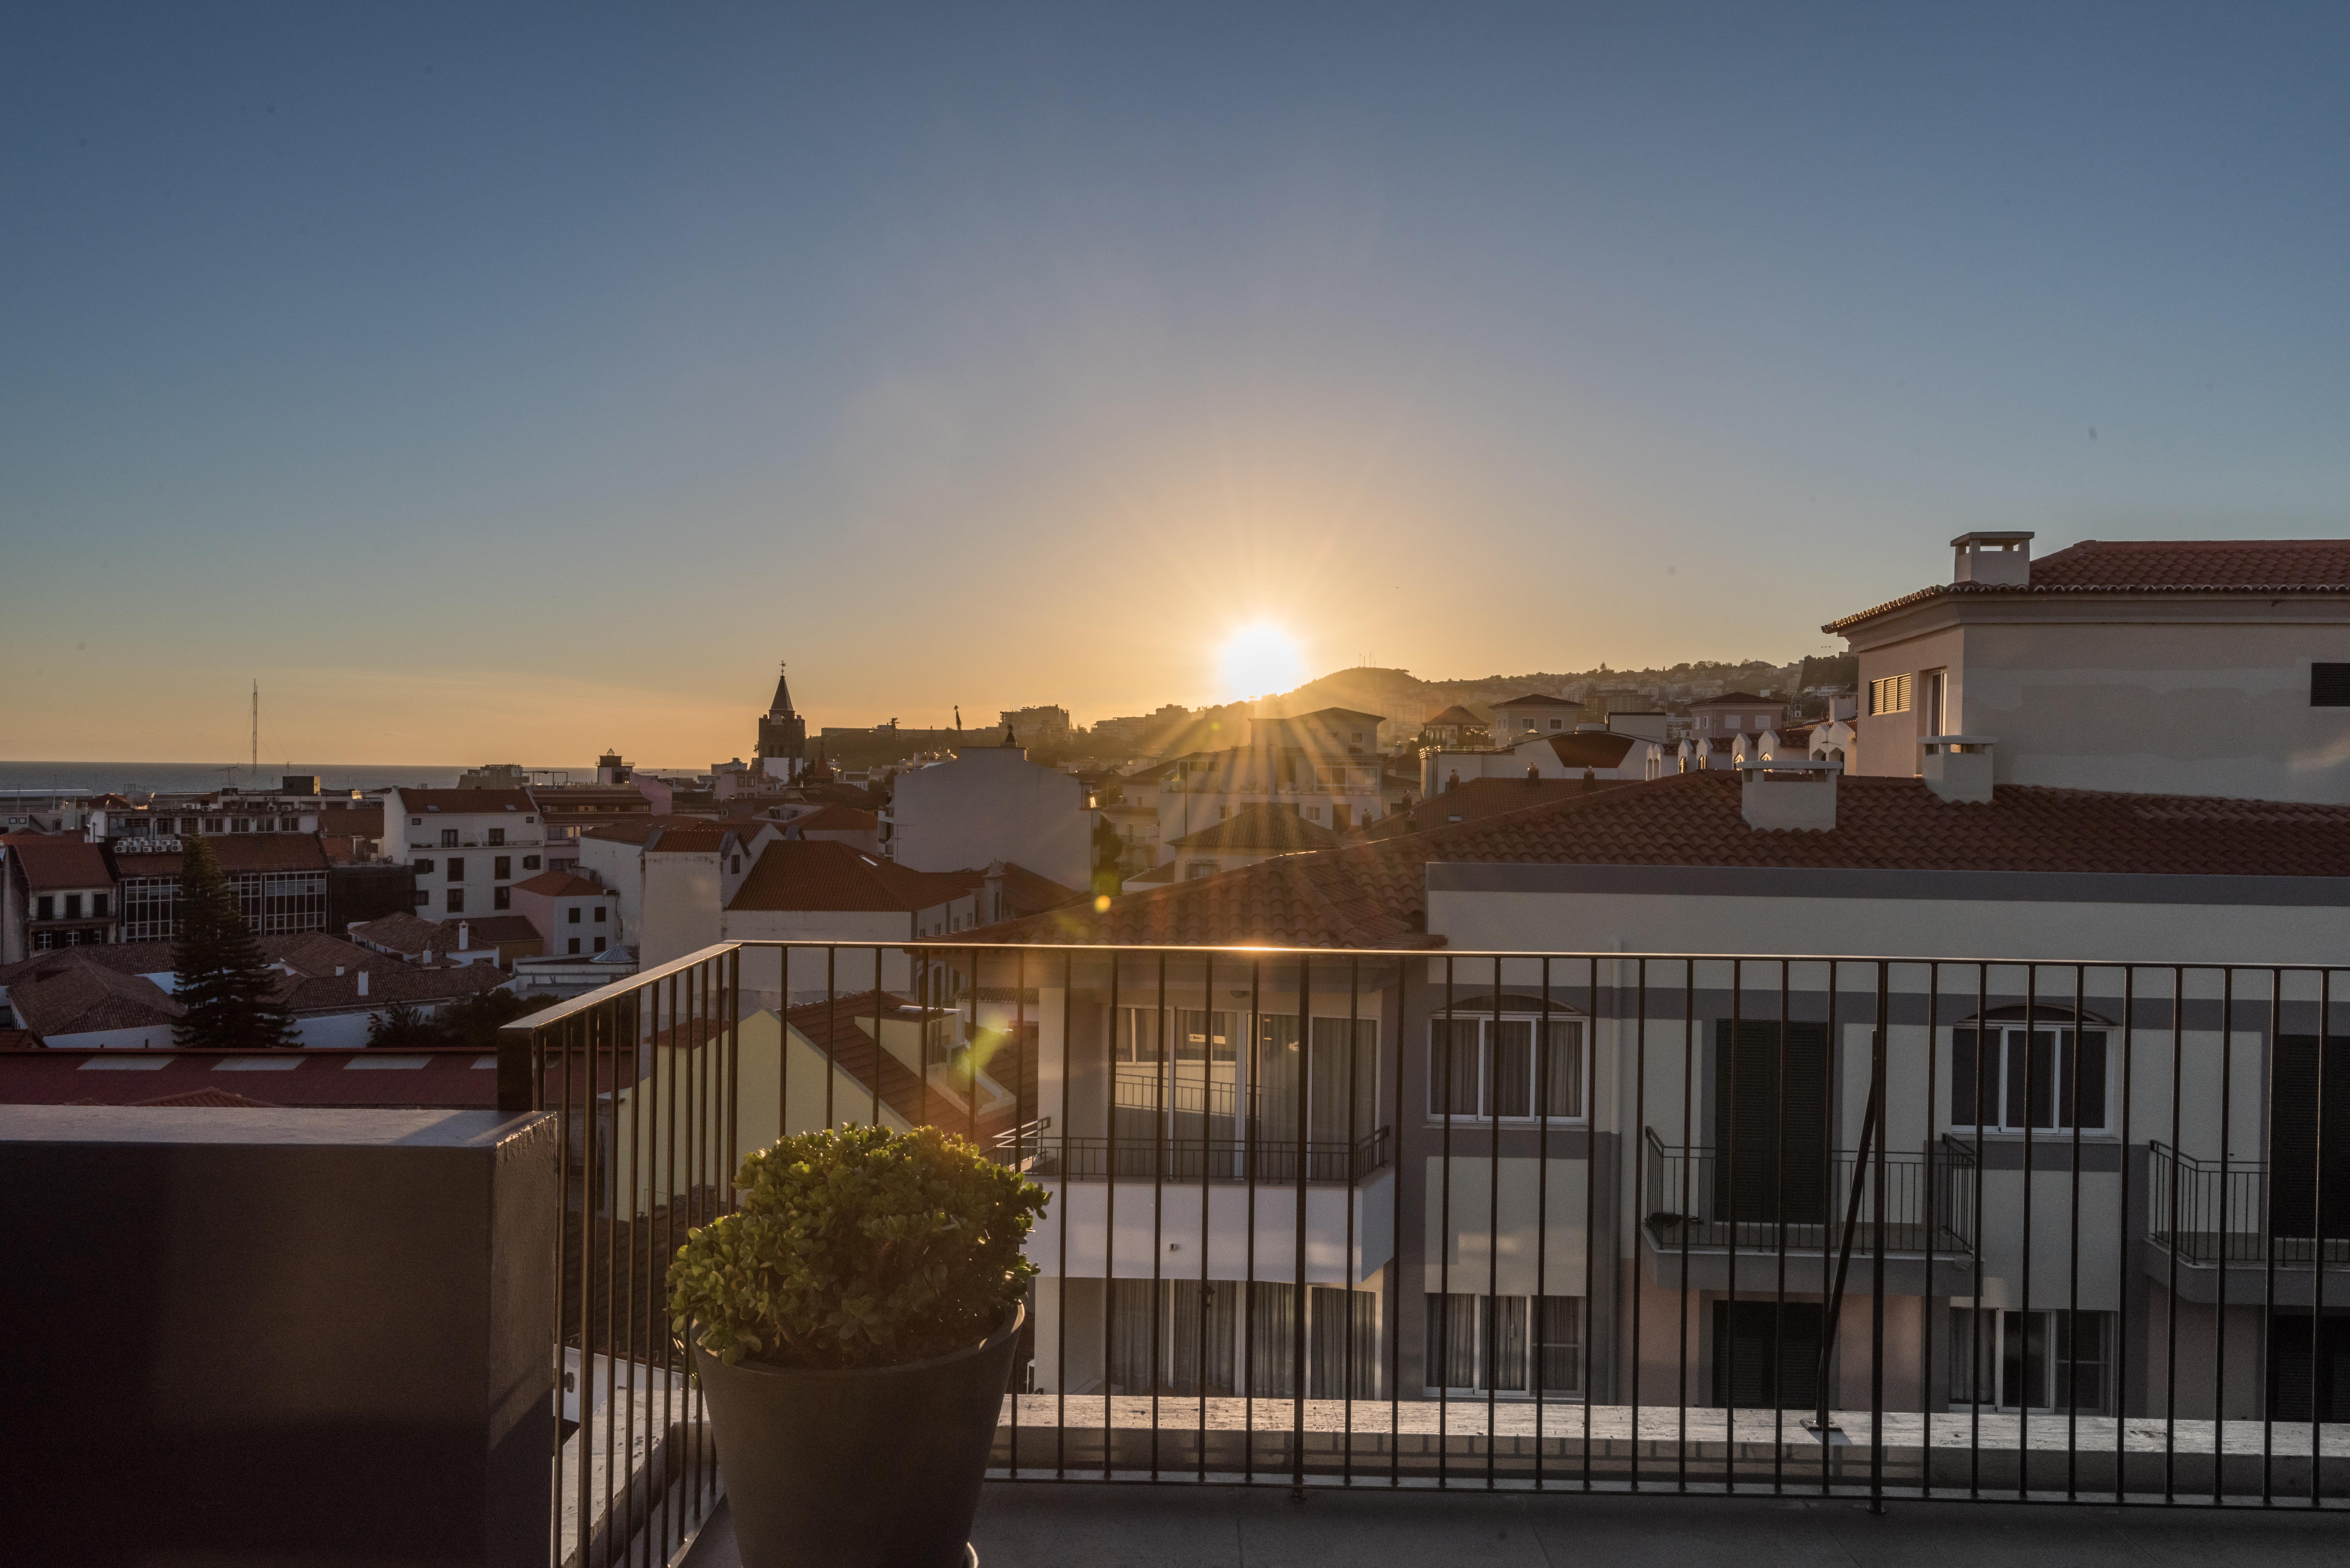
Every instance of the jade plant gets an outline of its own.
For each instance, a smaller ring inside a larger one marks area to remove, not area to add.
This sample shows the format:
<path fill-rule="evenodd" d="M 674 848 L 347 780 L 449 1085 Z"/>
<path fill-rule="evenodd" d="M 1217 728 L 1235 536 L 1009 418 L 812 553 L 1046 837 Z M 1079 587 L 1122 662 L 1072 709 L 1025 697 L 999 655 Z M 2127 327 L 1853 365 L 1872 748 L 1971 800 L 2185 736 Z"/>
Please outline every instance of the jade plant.
<path fill-rule="evenodd" d="M 984 1157 L 973 1144 L 931 1127 L 903 1134 L 870 1127 L 791 1136 L 745 1158 L 737 1179 L 738 1209 L 691 1231 L 670 1272 L 671 1325 L 682 1343 L 698 1334 L 706 1350 L 730 1365 L 746 1361 L 799 1368 L 874 1368 L 918 1361 L 971 1347 L 996 1330 L 1037 1271 L 1022 1255 L 1022 1244 L 1049 1199 L 1045 1189 Z"/>

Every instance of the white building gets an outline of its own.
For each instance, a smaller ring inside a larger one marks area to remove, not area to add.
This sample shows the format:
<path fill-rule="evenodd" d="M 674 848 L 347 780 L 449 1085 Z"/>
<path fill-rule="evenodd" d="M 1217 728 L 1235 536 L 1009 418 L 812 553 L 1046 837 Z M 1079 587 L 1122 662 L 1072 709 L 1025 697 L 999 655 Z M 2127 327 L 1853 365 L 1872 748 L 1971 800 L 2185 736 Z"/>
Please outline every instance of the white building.
<path fill-rule="evenodd" d="M 704 817 L 638 817 L 589 831 L 580 840 L 579 871 L 617 895 L 617 942 L 634 951 L 640 964 L 650 968 L 718 942 L 727 879 L 743 876 L 763 845 L 783 836 L 779 824 L 748 819 L 718 821 Z"/>
<path fill-rule="evenodd" d="M 2092 789 L 2324 802 L 2350 801 L 2350 540 L 2084 542 L 2034 562 L 2029 532 L 1978 532 L 1955 538 L 1953 579 L 1827 624 L 1857 653 L 1863 701 L 1855 771 L 1873 775 L 1914 775 L 1926 737 L 1959 733 L 1993 738 L 1999 781 Z"/>
<path fill-rule="evenodd" d="M 522 789 L 394 789 L 385 794 L 383 842 L 388 857 L 407 860 L 416 872 L 418 912 L 432 919 L 510 910 L 512 885 L 544 869 L 546 841 L 545 824 L 528 792 Z"/>
<path fill-rule="evenodd" d="M 983 867 L 995 861 L 1010 861 L 1063 884 L 1083 887 L 1090 880 L 1095 814 L 1084 784 L 1071 774 L 1031 762 L 1020 747 L 969 745 L 953 757 L 899 774 L 885 822 L 887 853 L 899 865 L 916 871 L 942 872 Z"/>

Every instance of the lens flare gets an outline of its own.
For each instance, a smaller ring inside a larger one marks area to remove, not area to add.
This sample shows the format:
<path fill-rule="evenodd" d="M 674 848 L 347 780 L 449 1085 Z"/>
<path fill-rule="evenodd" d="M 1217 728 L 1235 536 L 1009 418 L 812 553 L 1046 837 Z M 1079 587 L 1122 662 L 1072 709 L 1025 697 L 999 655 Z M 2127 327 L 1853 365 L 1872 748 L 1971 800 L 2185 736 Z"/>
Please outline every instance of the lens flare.
<path fill-rule="evenodd" d="M 1236 628 L 1227 638 L 1220 652 L 1219 673 L 1222 694 L 1227 700 L 1283 691 L 1303 683 L 1305 677 L 1303 656 L 1296 641 L 1285 629 L 1266 621 Z"/>

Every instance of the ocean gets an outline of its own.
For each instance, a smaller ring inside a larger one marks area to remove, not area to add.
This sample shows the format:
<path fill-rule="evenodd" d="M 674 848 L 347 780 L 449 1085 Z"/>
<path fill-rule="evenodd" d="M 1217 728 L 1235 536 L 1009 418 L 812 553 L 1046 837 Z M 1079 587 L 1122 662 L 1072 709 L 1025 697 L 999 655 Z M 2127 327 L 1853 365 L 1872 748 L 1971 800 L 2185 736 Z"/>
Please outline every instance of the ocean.
<path fill-rule="evenodd" d="M 72 793 L 203 792 L 228 785 L 275 788 L 286 774 L 316 774 L 327 790 L 382 788 L 394 784 L 452 788 L 463 767 L 453 764 L 354 765 L 350 764 L 274 763 L 255 770 L 244 764 L 114 762 L 0 762 L 0 792 L 57 791 Z M 573 770 L 573 777 L 594 778 L 594 764 Z"/>

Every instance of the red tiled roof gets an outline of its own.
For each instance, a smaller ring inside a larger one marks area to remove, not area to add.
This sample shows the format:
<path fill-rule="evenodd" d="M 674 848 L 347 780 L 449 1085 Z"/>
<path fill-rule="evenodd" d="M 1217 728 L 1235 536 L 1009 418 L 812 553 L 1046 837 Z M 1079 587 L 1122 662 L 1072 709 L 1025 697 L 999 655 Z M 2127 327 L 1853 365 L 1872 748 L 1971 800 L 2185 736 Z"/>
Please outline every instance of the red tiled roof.
<path fill-rule="evenodd" d="M 1347 843 L 1377 842 L 1452 825 L 1481 820 L 1504 813 L 1580 796 L 1600 789 L 1622 787 L 1637 781 L 1617 780 L 1477 778 L 1419 801 L 1408 809 L 1360 826 L 1347 836 Z"/>
<path fill-rule="evenodd" d="M 29 890 L 36 893 L 67 889 L 103 889 L 111 888 L 115 880 L 104 846 L 66 835 L 12 834 L 0 836 L 0 840 L 21 867 Z"/>
<path fill-rule="evenodd" d="M 348 1012 L 378 1010 L 396 1002 L 429 1004 L 468 998 L 506 984 L 509 977 L 489 963 L 425 967 L 402 961 L 323 933 L 313 933 L 272 954 L 272 961 L 290 971 L 277 983 L 276 1001 L 293 1012 Z M 370 981 L 366 997 L 359 993 L 359 976 L 363 970 Z M 445 946 L 453 948 L 457 936 L 452 929 L 444 932 Z"/>
<path fill-rule="evenodd" d="M 1458 726 L 1468 727 L 1484 727 L 1485 722 L 1461 705 L 1454 704 L 1423 721 L 1424 727 Z"/>
<path fill-rule="evenodd" d="M 969 892 L 967 877 L 916 872 L 835 840 L 782 840 L 768 843 L 726 907 L 730 909 L 835 911 L 918 910 L 946 903 Z"/>
<path fill-rule="evenodd" d="M 462 924 L 473 950 L 506 944 L 536 942 L 542 940 L 537 929 L 525 915 L 494 913 L 445 919 L 439 923 L 448 940 L 438 950 L 446 953 L 460 950 L 456 945 Z"/>
<path fill-rule="evenodd" d="M 1001 885 L 1006 900 L 1018 914 L 1039 913 L 1083 899 L 1088 896 L 1084 890 L 1068 887 L 1014 863 L 1007 862 L 1003 867 Z"/>
<path fill-rule="evenodd" d="M 879 827 L 878 813 L 830 803 L 813 813 L 795 818 L 788 826 L 792 831 L 830 831 L 834 832 L 869 831 Z"/>
<path fill-rule="evenodd" d="M 438 954 L 452 945 L 453 939 L 435 922 L 403 910 L 352 925 L 348 934 L 352 940 L 400 956 L 418 955 L 429 948 Z"/>
<path fill-rule="evenodd" d="M 1541 693 L 1530 693 L 1492 705 L 1497 711 L 1522 708 L 1580 708 L 1581 704 L 1575 701 Z"/>
<path fill-rule="evenodd" d="M 609 896 L 611 890 L 588 877 L 562 870 L 548 870 L 512 886 L 515 891 L 553 898 L 569 898 Z"/>
<path fill-rule="evenodd" d="M 968 1134 L 972 1126 L 969 1109 L 941 1093 L 880 1046 L 858 1021 L 876 1019 L 879 1008 L 918 1023 L 921 1016 L 910 1001 L 891 994 L 868 992 L 793 1007 L 782 1015 L 786 1023 L 871 1093 L 879 1073 L 879 1096 L 886 1106 L 915 1126 L 930 1125 Z M 977 1130 L 983 1136 L 1011 1121 L 1003 1112 L 981 1114 Z M 866 1106 L 835 1105 L 836 1114 L 851 1120 L 869 1114 L 869 1100 Z"/>
<path fill-rule="evenodd" d="M 974 932 L 972 940 L 1134 943 L 1270 943 L 1324 947 L 1430 945 L 1424 935 L 1425 867 L 1433 862 L 1761 867 L 2212 875 L 2350 876 L 2350 806 L 2137 794 L 2002 784 L 1990 804 L 1945 804 L 1918 779 L 1848 775 L 1838 782 L 1837 826 L 1829 832 L 1754 832 L 1742 821 L 1741 780 L 1731 772 L 1704 772 L 1670 776 L 1382 842 L 1270 860 L 1241 869 L 1118 898 L 1102 914 L 1085 905 Z"/>
<path fill-rule="evenodd" d="M 1271 803 L 1254 803 L 1236 808 L 1229 817 L 1202 829 L 1171 841 L 1171 848 L 1261 850 L 1286 853 L 1331 847 L 1340 842 L 1340 836 L 1331 828 L 1305 819 L 1295 807 Z"/>
<path fill-rule="evenodd" d="M 655 853 L 717 853 L 730 836 L 747 839 L 762 830 L 780 826 L 765 818 L 719 818 L 685 815 L 621 816 L 582 834 L 583 839 L 635 844 Z"/>
<path fill-rule="evenodd" d="M 536 808 L 528 790 L 521 788 L 445 789 L 400 787 L 395 791 L 406 814 L 476 814 L 516 812 L 536 815 Z"/>
<path fill-rule="evenodd" d="M 9 1004 L 18 1022 L 42 1039 L 122 1029 L 157 1028 L 168 1031 L 174 1020 L 185 1015 L 185 1009 L 152 981 L 80 956 L 92 950 L 76 948 L 44 955 L 11 968 L 8 980 Z"/>
<path fill-rule="evenodd" d="M 0 1104 L 182 1104 L 226 1106 L 215 1094 L 258 1105 L 287 1106 L 360 1106 L 488 1109 L 495 1106 L 497 1076 L 481 1052 L 446 1048 L 399 1053 L 313 1048 L 268 1053 L 272 1059 L 291 1064 L 281 1070 L 252 1074 L 224 1066 L 247 1054 L 158 1049 L 148 1051 L 72 1049 L 0 1050 Z M 84 1070 L 94 1060 L 117 1067 L 135 1060 L 146 1070 Z M 262 1089 L 265 1099 L 244 1096 L 244 1089 Z"/>
<path fill-rule="evenodd" d="M 325 870 L 329 863 L 317 834 L 271 833 L 242 835 L 205 836 L 204 842 L 210 846 L 222 870 L 230 875 L 251 872 Z M 115 861 L 122 877 L 176 877 L 181 872 L 183 856 L 177 852 L 119 853 Z"/>
<path fill-rule="evenodd" d="M 209 1086 L 167 1094 L 131 1102 L 133 1106 L 234 1108 L 272 1108 L 276 1104 Z"/>
<path fill-rule="evenodd" d="M 1742 691 L 1732 691 L 1704 699 L 1691 701 L 1688 705 L 1691 710 L 1721 706 L 1785 706 L 1781 701 Z"/>
<path fill-rule="evenodd" d="M 1946 584 L 1927 587 L 1826 624 L 1822 629 L 1835 634 L 1887 611 L 1935 597 L 1957 595 L 2126 594 L 2131 593 L 2339 593 L 2350 591 L 2350 540 L 2083 541 L 2031 563 L 2028 585 Z"/>

